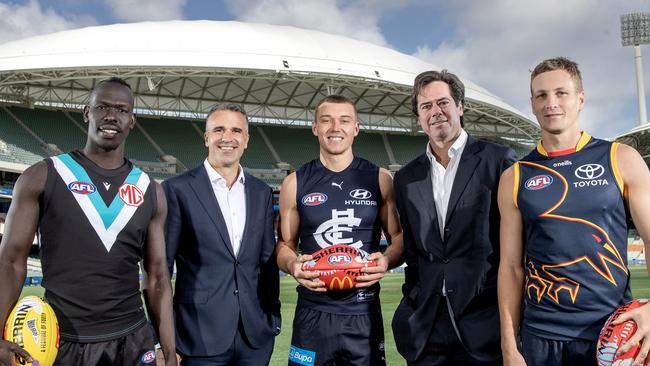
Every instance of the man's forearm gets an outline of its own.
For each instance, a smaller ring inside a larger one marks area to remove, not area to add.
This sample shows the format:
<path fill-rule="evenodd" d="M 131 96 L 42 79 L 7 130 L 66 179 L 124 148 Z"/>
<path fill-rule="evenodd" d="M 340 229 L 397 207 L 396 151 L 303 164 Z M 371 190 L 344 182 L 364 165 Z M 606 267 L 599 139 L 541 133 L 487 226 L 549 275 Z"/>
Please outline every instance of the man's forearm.
<path fill-rule="evenodd" d="M 388 258 L 388 269 L 392 269 L 402 264 L 404 260 L 403 259 L 404 250 L 402 240 L 402 234 L 397 237 L 393 238 L 393 241 L 384 252 L 384 256 Z"/>
<path fill-rule="evenodd" d="M 524 283 L 523 268 L 507 268 L 501 267 L 499 271 L 498 290 L 498 299 L 500 315 L 501 329 L 501 338 L 502 350 L 504 353 L 509 352 L 517 351 L 517 337 L 519 330 L 521 319 L 521 309 Z"/>
<path fill-rule="evenodd" d="M 291 267 L 291 263 L 296 260 L 297 254 L 291 248 L 284 244 L 280 243 L 277 250 L 277 261 L 279 269 L 288 274 L 293 275 L 293 272 Z"/>
<path fill-rule="evenodd" d="M 148 277 L 147 292 L 147 298 L 151 312 L 151 317 L 157 330 L 161 347 L 166 358 L 171 357 L 175 357 L 175 338 L 172 311 L 172 293 L 171 286 L 169 279 L 166 275 L 161 275 L 157 276 L 152 276 Z"/>

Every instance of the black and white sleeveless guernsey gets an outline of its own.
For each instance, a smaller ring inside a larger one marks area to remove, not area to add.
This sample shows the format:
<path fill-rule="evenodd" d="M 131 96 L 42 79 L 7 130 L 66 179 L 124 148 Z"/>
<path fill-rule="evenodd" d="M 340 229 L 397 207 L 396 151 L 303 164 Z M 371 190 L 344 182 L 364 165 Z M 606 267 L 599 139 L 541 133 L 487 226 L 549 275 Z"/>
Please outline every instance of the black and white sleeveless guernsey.
<path fill-rule="evenodd" d="M 139 262 L 143 256 L 143 245 L 149 223 L 155 211 L 156 202 L 154 186 L 147 175 L 127 160 L 121 167 L 113 170 L 102 169 L 78 151 L 46 159 L 48 175 L 41 201 L 38 233 L 46 299 L 52 306 L 58 318 L 62 340 L 77 342 L 97 342 L 119 338 L 134 331 L 146 322 L 141 299 L 139 275 Z"/>
<path fill-rule="evenodd" d="M 381 194 L 379 186 L 379 168 L 370 162 L 356 156 L 349 166 L 341 172 L 334 172 L 323 166 L 318 158 L 302 166 L 297 172 L 297 202 L 300 219 L 300 236 L 299 248 L 301 253 L 310 254 L 334 244 L 346 244 L 370 253 L 378 251 L 381 234 L 381 224 L 379 212 L 381 205 Z M 325 293 L 318 293 L 298 286 L 298 306 L 306 306 L 321 311 L 339 314 L 364 314 L 379 311 L 379 284 L 366 289 L 355 289 L 347 291 L 329 291 Z"/>

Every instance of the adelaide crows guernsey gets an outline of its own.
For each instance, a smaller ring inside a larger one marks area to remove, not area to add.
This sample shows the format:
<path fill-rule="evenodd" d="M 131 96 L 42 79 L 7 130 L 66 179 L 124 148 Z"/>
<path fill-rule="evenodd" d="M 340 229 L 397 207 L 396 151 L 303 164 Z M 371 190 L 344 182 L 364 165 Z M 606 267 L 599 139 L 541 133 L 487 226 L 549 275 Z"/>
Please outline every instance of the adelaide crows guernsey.
<path fill-rule="evenodd" d="M 525 230 L 526 256 L 526 279 L 523 329 L 540 337 L 561 340 L 596 340 L 600 330 L 614 309 L 631 299 L 627 266 L 627 231 L 626 210 L 623 197 L 623 182 L 618 171 L 616 160 L 617 144 L 593 138 L 583 131 L 575 152 L 555 157 L 550 156 L 541 145 L 515 165 L 515 202 L 521 213 Z"/>
<path fill-rule="evenodd" d="M 103 169 L 87 158 L 79 150 L 47 159 L 48 173 L 44 191 L 41 197 L 39 226 L 38 231 L 46 299 L 54 309 L 59 321 L 61 338 L 68 341 L 81 342 L 95 342 L 119 338 L 134 331 L 146 322 L 141 300 L 138 263 L 143 257 L 143 245 L 156 204 L 154 187 L 148 176 L 126 159 L 122 167 L 112 170 Z"/>
<path fill-rule="evenodd" d="M 318 158 L 304 165 L 296 172 L 297 180 L 297 202 L 300 219 L 300 227 L 299 248 L 302 254 L 311 254 L 323 248 L 336 244 L 346 244 L 369 253 L 379 251 L 379 243 L 381 235 L 381 224 L 379 212 L 381 205 L 381 194 L 379 186 L 379 167 L 361 158 L 355 157 L 349 166 L 341 172 L 334 172 L 323 166 Z M 379 311 L 379 284 L 366 289 L 354 289 L 347 291 L 330 291 L 323 293 L 317 293 L 298 286 L 299 305 L 305 305 L 326 312 L 344 314 L 361 314 Z"/>

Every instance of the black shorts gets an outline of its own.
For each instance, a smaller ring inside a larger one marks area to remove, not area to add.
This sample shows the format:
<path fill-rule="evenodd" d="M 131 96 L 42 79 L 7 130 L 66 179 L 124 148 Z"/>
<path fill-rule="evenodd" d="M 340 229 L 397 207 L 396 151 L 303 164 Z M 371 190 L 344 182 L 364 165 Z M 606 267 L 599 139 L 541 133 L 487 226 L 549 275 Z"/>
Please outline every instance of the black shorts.
<path fill-rule="evenodd" d="M 374 313 L 359 315 L 352 315 L 332 314 L 305 307 L 297 307 L 293 325 L 293 331 L 288 360 L 288 365 L 314 366 L 327 365 L 385 366 L 384 337 L 383 321 L 381 313 Z"/>
<path fill-rule="evenodd" d="M 543 338 L 532 334 L 526 331 L 521 331 L 522 347 L 522 354 L 528 366 L 544 366 L 548 365 L 567 366 L 597 366 L 596 351 L 597 341 L 578 340 L 564 341 Z"/>
<path fill-rule="evenodd" d="M 80 343 L 61 340 L 60 346 L 54 366 L 93 366 L 142 365 L 155 366 L 155 342 L 153 332 L 149 323 L 146 323 L 132 333 L 117 339 L 107 341 L 91 343 Z"/>

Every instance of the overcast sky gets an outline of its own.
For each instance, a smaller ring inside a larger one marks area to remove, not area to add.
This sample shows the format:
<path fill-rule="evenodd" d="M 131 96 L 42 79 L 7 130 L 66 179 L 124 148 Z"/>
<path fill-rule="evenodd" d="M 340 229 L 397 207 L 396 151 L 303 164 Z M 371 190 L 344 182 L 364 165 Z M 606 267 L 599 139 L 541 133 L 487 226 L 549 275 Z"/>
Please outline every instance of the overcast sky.
<path fill-rule="evenodd" d="M 625 132 L 638 125 L 638 117 L 633 48 L 620 46 L 620 15 L 632 12 L 650 12 L 650 0 L 551 0 L 537 1 L 515 0 L 459 0 L 449 1 L 427 0 L 369 0 L 347 1 L 325 0 L 8 0 L 0 0 L 0 43 L 61 30 L 95 25 L 153 20 L 190 19 L 233 20 L 297 26 L 338 34 L 392 48 L 415 56 L 456 73 L 489 90 L 533 119 L 529 102 L 529 71 L 542 59 L 555 56 L 566 56 L 579 63 L 583 76 L 587 101 L 581 120 L 582 127 L 595 136 L 609 138 Z M 643 45 L 646 85 L 650 85 L 650 47 Z"/>

